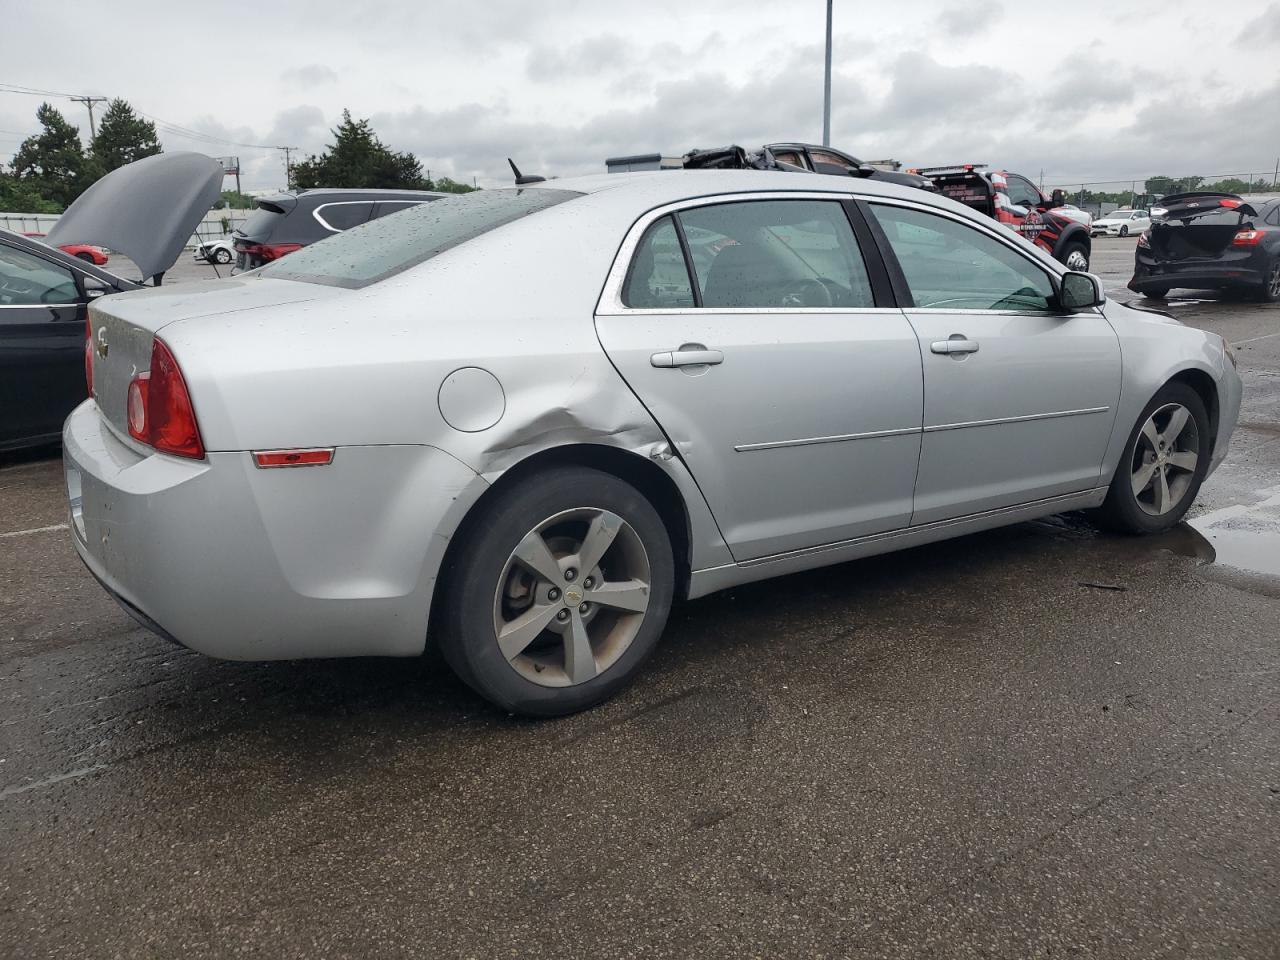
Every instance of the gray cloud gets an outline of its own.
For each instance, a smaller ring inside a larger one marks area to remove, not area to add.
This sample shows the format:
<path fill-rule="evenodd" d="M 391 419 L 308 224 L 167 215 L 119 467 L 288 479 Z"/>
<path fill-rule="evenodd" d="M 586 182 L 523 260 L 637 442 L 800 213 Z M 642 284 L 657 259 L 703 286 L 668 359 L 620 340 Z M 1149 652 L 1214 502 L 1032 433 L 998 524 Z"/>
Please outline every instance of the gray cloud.
<path fill-rule="evenodd" d="M 288 85 L 298 84 L 309 87 L 324 84 L 337 82 L 338 74 L 332 69 L 326 65 L 313 63 L 285 70 L 280 74 L 281 81 Z"/>
<path fill-rule="evenodd" d="M 1245 25 L 1238 38 L 1239 42 L 1252 46 L 1265 47 L 1274 52 L 1280 45 L 1280 3 L 1273 3 L 1265 11 Z"/>
<path fill-rule="evenodd" d="M 993 0 L 956 5 L 945 10 L 938 16 L 938 24 L 946 35 L 953 37 L 965 37 L 977 34 L 981 31 L 987 29 L 1004 14 L 1003 6 Z"/>

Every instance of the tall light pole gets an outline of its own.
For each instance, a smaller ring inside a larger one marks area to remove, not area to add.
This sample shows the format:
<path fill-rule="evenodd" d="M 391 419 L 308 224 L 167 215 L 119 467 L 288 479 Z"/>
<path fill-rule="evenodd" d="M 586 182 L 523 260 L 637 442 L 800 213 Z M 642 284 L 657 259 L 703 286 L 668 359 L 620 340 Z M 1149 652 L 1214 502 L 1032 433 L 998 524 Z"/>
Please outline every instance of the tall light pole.
<path fill-rule="evenodd" d="M 832 16 L 833 0 L 827 0 L 826 7 L 826 36 L 825 59 L 823 132 L 822 142 L 824 146 L 830 146 L 831 104 L 832 41 Z"/>

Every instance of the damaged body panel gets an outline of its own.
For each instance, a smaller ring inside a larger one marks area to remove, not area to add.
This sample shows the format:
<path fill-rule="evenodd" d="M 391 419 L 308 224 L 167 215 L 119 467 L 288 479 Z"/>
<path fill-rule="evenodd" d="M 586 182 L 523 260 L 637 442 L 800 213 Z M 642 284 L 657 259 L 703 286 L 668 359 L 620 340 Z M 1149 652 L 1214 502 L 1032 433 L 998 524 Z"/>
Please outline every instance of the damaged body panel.
<path fill-rule="evenodd" d="M 1140 236 L 1135 253 L 1135 270 L 1129 288 L 1158 299 L 1174 288 L 1242 289 L 1250 292 L 1269 302 L 1280 300 L 1280 200 L 1269 200 L 1254 205 L 1231 193 L 1195 192 L 1164 197 L 1151 211 L 1152 226 Z"/>

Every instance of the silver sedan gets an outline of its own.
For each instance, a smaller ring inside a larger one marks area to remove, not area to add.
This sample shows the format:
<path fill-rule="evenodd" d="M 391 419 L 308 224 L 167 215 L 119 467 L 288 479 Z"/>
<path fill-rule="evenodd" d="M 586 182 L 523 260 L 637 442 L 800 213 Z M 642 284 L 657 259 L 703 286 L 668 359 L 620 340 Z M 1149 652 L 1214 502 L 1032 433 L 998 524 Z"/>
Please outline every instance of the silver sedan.
<path fill-rule="evenodd" d="M 230 659 L 418 655 L 432 639 L 467 684 L 504 709 L 543 717 L 583 709 L 619 691 L 657 643 L 673 600 L 1064 511 L 1090 509 L 1106 525 L 1139 533 L 1175 525 L 1226 452 L 1241 400 L 1234 360 L 1222 337 L 1105 300 L 1097 279 L 1065 268 L 1001 226 L 948 199 L 878 181 L 758 172 L 688 171 L 565 179 L 444 199 L 356 228 L 237 278 L 107 296 L 91 306 L 88 364 L 92 395 L 64 425 L 66 475 L 75 548 L 109 592 L 151 629 L 199 652 Z"/>

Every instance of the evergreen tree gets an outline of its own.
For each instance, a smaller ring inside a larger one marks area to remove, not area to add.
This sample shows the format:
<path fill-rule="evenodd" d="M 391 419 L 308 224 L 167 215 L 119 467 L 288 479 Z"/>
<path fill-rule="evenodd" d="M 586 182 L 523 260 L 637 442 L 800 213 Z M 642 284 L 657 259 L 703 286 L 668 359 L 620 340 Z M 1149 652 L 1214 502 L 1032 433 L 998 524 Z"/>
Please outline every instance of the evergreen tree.
<path fill-rule="evenodd" d="M 42 132 L 23 141 L 13 159 L 12 172 L 23 185 L 43 198 L 64 208 L 77 198 L 95 178 L 83 152 L 78 129 L 67 122 L 60 112 L 46 102 L 37 109 L 37 119 L 43 128 Z"/>
<path fill-rule="evenodd" d="M 118 97 L 109 102 L 107 109 L 99 125 L 90 150 L 91 155 L 98 163 L 103 174 L 136 160 L 162 152 L 154 123 L 138 116 L 128 102 Z"/>
<path fill-rule="evenodd" d="M 374 133 L 367 119 L 352 120 L 349 110 L 344 109 L 342 123 L 331 131 L 335 141 L 319 156 L 312 155 L 294 166 L 292 187 L 302 190 L 320 187 L 339 188 L 429 189 L 429 181 L 424 177 L 421 164 L 411 153 L 398 153 L 385 146 Z"/>

